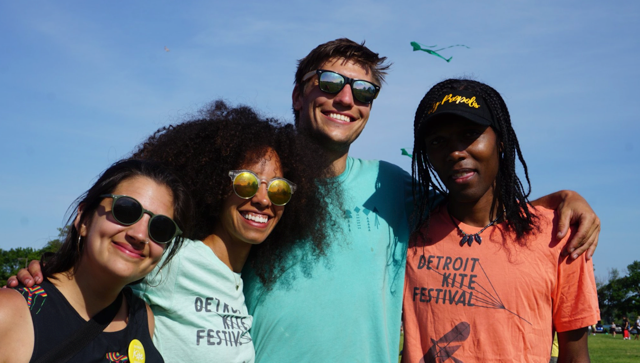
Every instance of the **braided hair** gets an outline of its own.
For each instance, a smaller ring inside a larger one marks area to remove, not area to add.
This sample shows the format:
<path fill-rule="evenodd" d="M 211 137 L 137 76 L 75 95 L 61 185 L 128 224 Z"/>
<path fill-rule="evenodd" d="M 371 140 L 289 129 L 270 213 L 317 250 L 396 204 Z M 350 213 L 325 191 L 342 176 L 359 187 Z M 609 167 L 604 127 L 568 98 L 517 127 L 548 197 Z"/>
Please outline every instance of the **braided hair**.
<path fill-rule="evenodd" d="M 447 196 L 448 192 L 439 179 L 428 157 L 425 141 L 423 122 L 432 106 L 446 93 L 459 90 L 469 91 L 484 99 L 495 121 L 492 127 L 497 137 L 500 152 L 499 159 L 499 168 L 496 180 L 496 192 L 493 197 L 490 217 L 491 221 L 495 218 L 494 211 L 505 211 L 501 221 L 506 222 L 507 229 L 516 233 L 516 243 L 522 246 L 527 245 L 524 237 L 536 229 L 536 217 L 530 209 L 528 200 L 531 190 L 531 186 L 527 166 L 522 154 L 517 137 L 511 123 L 509 112 L 503 99 L 497 91 L 488 85 L 473 80 L 463 79 L 448 79 L 437 84 L 428 91 L 420 103 L 416 112 L 414 122 L 414 143 L 412 171 L 414 177 L 413 188 L 414 197 L 418 202 L 414 213 L 417 218 L 417 229 L 428 225 L 430 211 L 437 200 L 428 191 L 432 189 L 441 195 Z M 516 172 L 516 156 L 522 165 L 528 188 L 526 192 L 522 183 Z"/>

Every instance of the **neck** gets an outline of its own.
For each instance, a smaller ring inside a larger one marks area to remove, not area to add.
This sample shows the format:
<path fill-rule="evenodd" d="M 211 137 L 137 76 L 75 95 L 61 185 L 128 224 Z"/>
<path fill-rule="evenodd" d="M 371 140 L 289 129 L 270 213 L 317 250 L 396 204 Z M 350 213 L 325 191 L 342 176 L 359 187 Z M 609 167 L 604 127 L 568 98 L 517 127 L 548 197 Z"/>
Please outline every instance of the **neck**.
<path fill-rule="evenodd" d="M 328 173 L 330 177 L 335 177 L 341 174 L 345 171 L 347 161 L 348 153 L 343 153 L 340 155 L 336 155 L 330 158 L 329 168 Z"/>
<path fill-rule="evenodd" d="M 493 214 L 491 207 L 493 200 L 493 193 L 487 193 L 477 201 L 464 201 L 456 200 L 455 197 L 449 196 L 449 201 L 447 205 L 448 212 L 455 218 L 468 225 L 478 227 L 483 227 L 490 223 L 497 215 L 497 207 L 493 209 Z"/>
<path fill-rule="evenodd" d="M 241 272 L 247 260 L 252 245 L 248 243 L 235 241 L 229 237 L 224 238 L 223 234 L 214 232 L 214 233 L 206 237 L 202 242 L 209 247 L 220 260 L 234 272 L 239 273 Z"/>
<path fill-rule="evenodd" d="M 112 275 L 98 275 L 84 268 L 82 262 L 77 269 L 61 273 L 54 274 L 55 279 L 50 280 L 61 292 L 76 311 L 84 318 L 88 320 L 112 303 L 117 297 L 122 290 L 130 281 L 116 281 Z"/>
<path fill-rule="evenodd" d="M 345 171 L 350 145 L 346 145 L 342 144 L 338 145 L 330 143 L 320 143 L 319 145 L 324 151 L 326 158 L 327 169 L 327 173 L 329 177 L 335 177 L 341 174 Z"/>
<path fill-rule="evenodd" d="M 308 141 L 318 145 L 322 150 L 325 157 L 326 173 L 326 177 L 334 177 L 339 175 L 345 171 L 346 167 L 346 163 L 350 147 L 350 144 L 339 144 L 320 136 L 315 138 L 314 135 L 306 133 L 301 133 L 306 137 Z"/>

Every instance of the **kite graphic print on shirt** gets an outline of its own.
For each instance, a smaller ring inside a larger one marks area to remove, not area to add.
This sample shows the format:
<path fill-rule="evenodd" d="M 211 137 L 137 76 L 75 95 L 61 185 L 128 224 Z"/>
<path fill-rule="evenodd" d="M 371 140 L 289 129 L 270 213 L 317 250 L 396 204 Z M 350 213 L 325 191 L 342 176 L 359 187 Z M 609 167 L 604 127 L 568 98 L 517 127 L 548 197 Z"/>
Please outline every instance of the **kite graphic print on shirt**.
<path fill-rule="evenodd" d="M 107 353 L 105 358 L 109 360 L 109 363 L 116 363 L 125 362 L 129 362 L 129 360 L 127 356 L 125 355 L 121 355 L 121 354 L 117 352 L 113 352 L 111 353 Z"/>
<path fill-rule="evenodd" d="M 405 362 L 453 362 L 457 363 L 477 361 L 548 362 L 553 330 L 568 331 L 588 326 L 597 321 L 599 316 L 592 263 L 584 258 L 569 262 L 559 255 L 567 240 L 555 240 L 552 227 L 553 211 L 539 210 L 540 231 L 529 239 L 526 247 L 503 244 L 503 239 L 512 236 L 500 226 L 493 226 L 484 232 L 482 245 L 460 246 L 460 236 L 444 207 L 432 212 L 429 228 L 416 234 L 410 245 L 407 258 L 404 300 Z M 468 234 L 478 233 L 482 227 L 475 227 L 460 223 L 460 228 Z"/>
<path fill-rule="evenodd" d="M 505 304 L 499 293 L 484 269 L 479 258 L 468 257 L 464 259 L 460 257 L 431 255 L 427 256 L 420 255 L 416 268 L 429 275 L 429 283 L 424 286 L 413 286 L 411 291 L 412 295 L 412 301 L 417 304 L 431 304 L 473 309 L 491 309 L 491 314 L 500 314 L 500 312 L 513 315 L 530 325 L 528 320 L 511 310 Z M 457 363 L 463 363 L 463 361 L 455 357 L 455 353 L 460 349 L 471 334 L 471 323 L 475 322 L 469 319 L 469 321 L 461 321 L 447 331 L 442 331 L 443 335 L 430 338 L 430 347 L 422 358 L 424 363 L 435 363 L 451 361 Z M 483 314 L 482 311 L 475 314 Z"/>
<path fill-rule="evenodd" d="M 426 287 L 413 287 L 413 298 L 425 303 L 457 305 L 479 308 L 503 310 L 516 316 L 531 325 L 529 321 L 507 307 L 482 265 L 479 258 L 466 258 L 446 256 L 428 256 L 420 255 L 416 269 L 425 269 L 438 276 L 434 279 L 436 284 Z"/>
<path fill-rule="evenodd" d="M 37 285 L 31 288 L 27 287 L 22 287 L 18 288 L 18 292 L 19 290 L 24 297 L 26 293 L 26 298 L 27 304 L 30 310 L 32 310 L 34 305 L 39 298 L 43 299 L 42 300 L 37 310 L 36 314 L 38 314 L 44 303 L 48 295 L 44 289 L 41 286 Z"/>
<path fill-rule="evenodd" d="M 362 230 L 365 229 L 370 232 L 373 229 L 378 230 L 381 224 L 379 218 L 379 210 L 375 207 L 371 210 L 364 207 L 356 207 L 351 210 L 345 210 L 345 216 L 347 223 L 348 232 L 350 232 L 354 229 Z"/>

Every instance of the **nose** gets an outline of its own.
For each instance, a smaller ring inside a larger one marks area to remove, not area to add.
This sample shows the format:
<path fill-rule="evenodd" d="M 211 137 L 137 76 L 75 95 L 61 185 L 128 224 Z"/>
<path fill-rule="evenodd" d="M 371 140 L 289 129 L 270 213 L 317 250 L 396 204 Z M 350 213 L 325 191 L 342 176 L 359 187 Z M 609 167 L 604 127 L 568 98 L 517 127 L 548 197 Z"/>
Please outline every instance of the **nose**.
<path fill-rule="evenodd" d="M 468 155 L 466 149 L 468 145 L 463 143 L 457 142 L 455 142 L 451 144 L 451 148 L 449 151 L 447 159 L 449 161 L 456 162 L 460 160 L 464 160 Z"/>
<path fill-rule="evenodd" d="M 354 101 L 352 91 L 351 85 L 350 84 L 346 84 L 341 91 L 337 93 L 334 97 L 334 101 L 346 106 L 352 107 L 354 105 Z"/>
<path fill-rule="evenodd" d="M 150 216 L 146 214 L 139 221 L 132 225 L 127 227 L 126 237 L 128 241 L 134 246 L 140 246 L 149 242 L 148 227 Z"/>
<path fill-rule="evenodd" d="M 262 182 L 264 183 L 261 183 L 259 188 L 256 194 L 251 198 L 251 202 L 256 205 L 260 206 L 262 208 L 266 208 L 270 206 L 271 202 L 268 196 L 266 183 Z"/>

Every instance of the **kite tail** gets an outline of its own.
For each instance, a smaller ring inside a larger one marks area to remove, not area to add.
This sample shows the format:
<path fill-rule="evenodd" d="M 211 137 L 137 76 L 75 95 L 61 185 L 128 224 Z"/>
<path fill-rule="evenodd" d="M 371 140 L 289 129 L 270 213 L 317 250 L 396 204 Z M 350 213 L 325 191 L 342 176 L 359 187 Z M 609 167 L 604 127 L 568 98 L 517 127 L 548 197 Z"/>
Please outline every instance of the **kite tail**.
<path fill-rule="evenodd" d="M 453 45 L 446 47 L 435 50 L 438 51 L 451 48 L 456 47 L 464 47 L 468 49 L 469 49 L 471 48 L 467 46 L 462 44 L 455 44 L 457 45 Z"/>

